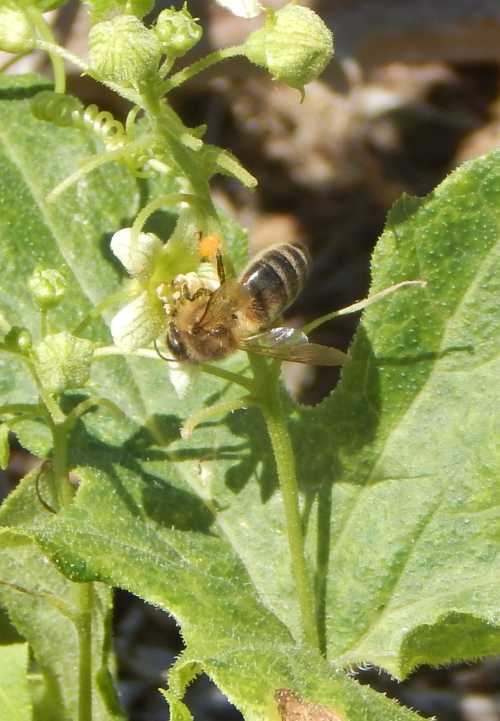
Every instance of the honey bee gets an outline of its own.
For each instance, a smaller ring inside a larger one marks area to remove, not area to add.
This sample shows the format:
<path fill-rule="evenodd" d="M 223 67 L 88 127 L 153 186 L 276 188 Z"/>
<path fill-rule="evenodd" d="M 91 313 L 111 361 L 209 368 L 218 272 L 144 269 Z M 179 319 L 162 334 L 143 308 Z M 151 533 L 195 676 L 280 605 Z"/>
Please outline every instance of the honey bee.
<path fill-rule="evenodd" d="M 249 352 L 282 360 L 325 366 L 341 365 L 347 356 L 339 350 L 310 342 L 301 330 L 276 325 L 283 312 L 291 305 L 303 288 L 310 270 L 311 262 L 308 251 L 301 245 L 282 244 L 270 248 L 254 259 L 238 279 L 226 279 L 222 255 L 217 251 L 217 271 L 220 284 L 217 289 L 202 286 L 194 290 L 185 287 L 173 306 L 167 331 L 166 344 L 174 360 L 198 364 L 222 359 L 239 349 Z"/>

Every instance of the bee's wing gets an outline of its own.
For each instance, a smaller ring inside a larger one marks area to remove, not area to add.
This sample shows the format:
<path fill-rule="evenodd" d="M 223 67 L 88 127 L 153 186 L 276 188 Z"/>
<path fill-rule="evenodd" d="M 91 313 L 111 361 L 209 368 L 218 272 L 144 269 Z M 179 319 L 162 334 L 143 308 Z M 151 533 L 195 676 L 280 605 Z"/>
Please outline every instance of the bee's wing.
<path fill-rule="evenodd" d="M 240 342 L 239 347 L 246 351 L 257 354 L 276 358 L 282 360 L 320 366 L 335 366 L 342 365 L 347 359 L 347 355 L 338 349 L 309 342 L 306 335 L 301 331 L 297 329 L 282 327 L 277 327 L 265 332 L 245 339 Z"/>
<path fill-rule="evenodd" d="M 214 291 L 209 300 L 203 316 L 198 323 L 200 327 L 210 327 L 218 323 L 225 323 L 236 310 L 243 309 L 251 302 L 250 295 L 247 290 L 235 280 L 231 279 L 222 284 L 218 289 Z"/>

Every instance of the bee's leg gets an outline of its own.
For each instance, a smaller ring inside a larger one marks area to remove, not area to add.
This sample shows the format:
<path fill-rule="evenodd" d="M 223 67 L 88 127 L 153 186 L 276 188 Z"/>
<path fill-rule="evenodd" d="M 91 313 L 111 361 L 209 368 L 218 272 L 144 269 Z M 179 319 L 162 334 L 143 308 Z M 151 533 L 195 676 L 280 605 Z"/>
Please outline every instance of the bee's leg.
<path fill-rule="evenodd" d="M 360 301 L 358 301 L 349 306 L 329 313 L 316 319 L 305 325 L 302 329 L 304 333 L 308 334 L 324 323 L 337 317 L 357 312 L 377 302 L 396 291 L 402 288 L 411 287 L 411 286 L 425 288 L 428 282 L 424 280 L 409 280 L 402 281 Z"/>
<path fill-rule="evenodd" d="M 236 400 L 227 401 L 215 404 L 202 409 L 191 416 L 184 422 L 181 428 L 181 437 L 185 440 L 190 438 L 194 430 L 199 424 L 204 422 L 211 418 L 218 416 L 224 416 L 228 413 L 232 412 L 236 410 L 243 409 L 255 404 L 255 401 L 249 396 Z"/>
<path fill-rule="evenodd" d="M 222 285 L 225 283 L 226 277 L 225 271 L 222 254 L 218 247 L 216 254 L 217 272 L 220 283 Z"/>

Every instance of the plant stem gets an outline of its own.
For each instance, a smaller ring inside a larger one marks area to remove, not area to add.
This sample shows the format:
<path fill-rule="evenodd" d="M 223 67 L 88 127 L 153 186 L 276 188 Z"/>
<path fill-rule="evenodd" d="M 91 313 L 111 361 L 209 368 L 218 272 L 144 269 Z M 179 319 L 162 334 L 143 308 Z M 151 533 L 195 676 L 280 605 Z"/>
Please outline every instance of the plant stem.
<path fill-rule="evenodd" d="M 79 688 L 78 711 L 78 721 L 92 721 L 92 611 L 94 603 L 94 589 L 92 583 L 86 583 L 80 585 L 79 592 L 79 620 L 77 625 L 77 629 L 79 641 Z"/>
<path fill-rule="evenodd" d="M 69 505 L 73 498 L 73 490 L 69 482 L 67 463 L 67 438 L 68 430 L 65 420 L 61 423 L 54 423 L 52 427 L 53 443 L 53 467 L 54 481 L 59 509 L 63 509 Z"/>
<path fill-rule="evenodd" d="M 142 357 L 154 360 L 162 360 L 155 349 L 139 349 L 132 351 L 125 351 L 115 346 L 103 346 L 94 350 L 94 361 L 106 358 L 112 356 L 121 356 Z M 201 371 L 208 374 L 229 382 L 230 383 L 235 383 L 241 386 L 251 393 L 254 391 L 254 383 L 248 378 L 239 373 L 235 373 L 225 369 L 209 364 L 200 364 Z"/>
<path fill-rule="evenodd" d="M 118 161 L 132 155 L 133 151 L 139 151 L 147 146 L 148 140 L 142 139 L 139 141 L 135 141 L 110 151 L 104 152 L 92 157 L 81 165 L 74 173 L 67 177 L 48 194 L 46 198 L 47 202 L 54 202 L 59 195 L 73 185 L 90 172 L 107 163 Z"/>
<path fill-rule="evenodd" d="M 196 198 L 193 194 L 179 193 L 172 193 L 158 196 L 149 203 L 139 212 L 134 221 L 132 228 L 132 239 L 131 244 L 137 243 L 139 235 L 148 219 L 153 213 L 163 207 L 177 205 L 183 202 L 189 204 L 196 203 Z"/>
<path fill-rule="evenodd" d="M 247 50 L 243 44 L 238 46 L 232 46 L 221 50 L 217 50 L 207 55 L 191 65 L 179 71 L 172 76 L 161 85 L 161 93 L 167 93 L 174 88 L 178 87 L 185 82 L 201 72 L 207 69 L 218 62 L 238 56 L 245 56 Z"/>
<path fill-rule="evenodd" d="M 128 300 L 132 297 L 130 290 L 127 288 L 121 290 L 106 297 L 101 302 L 96 304 L 83 318 L 79 323 L 72 331 L 72 335 L 80 336 L 90 323 L 100 317 L 109 307 Z"/>
<path fill-rule="evenodd" d="M 50 27 L 46 22 L 38 9 L 33 5 L 26 5 L 24 11 L 42 39 L 42 42 L 38 41 L 37 45 L 41 50 L 44 41 L 50 44 L 56 44 L 54 36 Z M 64 93 L 66 88 L 66 77 L 64 63 L 59 54 L 55 53 L 53 49 L 48 47 L 44 47 L 48 54 L 52 65 L 54 76 L 54 88 L 56 93 Z"/>
<path fill-rule="evenodd" d="M 48 330 L 48 313 L 46 308 L 40 308 L 40 335 L 43 340 L 47 334 Z"/>
<path fill-rule="evenodd" d="M 36 45 L 38 49 L 46 51 L 51 57 L 56 56 L 62 60 L 63 58 L 70 62 L 84 72 L 88 72 L 88 65 L 80 58 L 66 49 L 57 44 L 51 35 L 51 40 L 47 36 L 46 40 L 38 40 Z"/>
<path fill-rule="evenodd" d="M 268 372 L 266 384 L 258 364 L 253 362 L 254 371 L 257 371 L 257 380 L 262 379 L 261 386 L 266 395 L 259 394 L 259 404 L 265 420 L 273 450 L 278 478 L 282 494 L 293 578 L 295 583 L 299 603 L 304 641 L 310 646 L 316 649 L 320 649 L 316 611 L 316 607 L 313 589 L 307 568 L 304 550 L 304 540 L 299 505 L 299 500 L 294 453 L 283 410 L 279 392 L 278 378 L 276 374 L 271 378 Z M 269 386 L 272 379 L 272 390 Z"/>
<path fill-rule="evenodd" d="M 181 430 L 181 437 L 185 440 L 190 438 L 195 428 L 202 423 L 217 416 L 224 416 L 234 411 L 246 408 L 255 404 L 250 396 L 240 399 L 234 399 L 203 408 L 189 417 L 183 424 Z"/>
<path fill-rule="evenodd" d="M 78 680 L 79 685 L 78 706 L 78 721 L 92 721 L 92 612 L 94 601 L 94 594 L 93 583 L 81 583 L 78 589 L 78 616 L 76 620 L 76 627 L 79 644 L 79 657 Z M 69 480 L 68 467 L 68 436 L 74 419 L 69 416 L 61 423 L 52 424 L 53 442 L 53 470 L 59 509 L 63 509 L 71 503 L 74 493 Z"/>

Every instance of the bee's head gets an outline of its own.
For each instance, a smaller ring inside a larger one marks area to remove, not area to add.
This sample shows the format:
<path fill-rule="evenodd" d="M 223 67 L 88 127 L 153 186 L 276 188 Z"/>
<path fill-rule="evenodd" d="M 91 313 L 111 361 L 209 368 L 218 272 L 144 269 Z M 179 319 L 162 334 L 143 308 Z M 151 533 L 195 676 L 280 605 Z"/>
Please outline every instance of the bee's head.
<path fill-rule="evenodd" d="M 186 346 L 182 339 L 182 332 L 177 327 L 174 322 L 171 322 L 167 333 L 166 344 L 175 359 L 179 361 L 189 361 L 189 355 L 187 351 Z"/>

